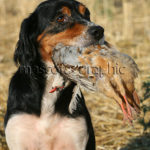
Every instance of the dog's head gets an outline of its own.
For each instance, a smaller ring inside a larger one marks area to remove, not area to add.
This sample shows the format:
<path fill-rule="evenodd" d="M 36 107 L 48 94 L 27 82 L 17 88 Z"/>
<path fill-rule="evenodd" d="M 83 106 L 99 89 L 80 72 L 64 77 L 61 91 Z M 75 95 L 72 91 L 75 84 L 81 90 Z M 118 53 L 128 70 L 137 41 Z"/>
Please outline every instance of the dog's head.
<path fill-rule="evenodd" d="M 52 62 L 51 59 L 53 48 L 59 43 L 66 45 L 85 47 L 90 45 L 100 43 L 98 42 L 104 38 L 104 29 L 100 26 L 97 25 L 90 21 L 90 13 L 88 9 L 82 4 L 74 0 L 47 0 L 39 5 L 33 13 L 27 18 L 23 22 L 21 26 L 20 36 L 17 47 L 15 52 L 15 56 L 14 58 L 16 63 L 23 65 L 33 65 L 38 63 L 39 59 L 46 61 Z"/>

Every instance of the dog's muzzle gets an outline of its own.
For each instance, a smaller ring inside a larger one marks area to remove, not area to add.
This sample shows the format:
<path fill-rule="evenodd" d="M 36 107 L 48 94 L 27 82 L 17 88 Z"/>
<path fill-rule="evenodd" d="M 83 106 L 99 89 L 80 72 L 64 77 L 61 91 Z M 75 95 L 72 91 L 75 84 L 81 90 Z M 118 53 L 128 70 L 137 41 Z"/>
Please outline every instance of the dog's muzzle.
<path fill-rule="evenodd" d="M 103 28 L 100 26 L 92 26 L 88 29 L 88 33 L 91 37 L 92 36 L 93 39 L 97 41 L 99 41 L 102 37 L 103 39 L 104 33 L 104 28 Z"/>

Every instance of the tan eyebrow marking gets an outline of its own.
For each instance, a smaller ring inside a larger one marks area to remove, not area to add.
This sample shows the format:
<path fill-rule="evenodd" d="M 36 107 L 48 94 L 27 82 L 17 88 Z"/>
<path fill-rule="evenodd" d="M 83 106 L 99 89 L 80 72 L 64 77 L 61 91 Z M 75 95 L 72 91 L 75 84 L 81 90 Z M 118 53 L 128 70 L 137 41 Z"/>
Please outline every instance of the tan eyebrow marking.
<path fill-rule="evenodd" d="M 79 11 L 83 16 L 85 14 L 86 8 L 84 5 L 80 4 L 79 7 Z"/>
<path fill-rule="evenodd" d="M 66 15 L 71 16 L 71 11 L 68 7 L 64 6 L 62 9 L 62 13 L 64 14 L 68 14 Z"/>

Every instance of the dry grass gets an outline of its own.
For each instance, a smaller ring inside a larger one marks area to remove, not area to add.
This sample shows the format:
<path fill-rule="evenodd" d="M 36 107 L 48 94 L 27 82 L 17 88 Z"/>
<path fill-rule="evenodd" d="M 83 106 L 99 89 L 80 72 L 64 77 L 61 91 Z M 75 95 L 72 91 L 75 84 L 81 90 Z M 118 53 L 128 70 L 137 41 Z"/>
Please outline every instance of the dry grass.
<path fill-rule="evenodd" d="M 146 0 L 132 0 L 132 3 L 128 3 L 128 1 L 124 0 L 123 3 L 119 3 L 123 0 L 93 0 L 94 1 L 86 0 L 80 0 L 83 2 L 90 8 L 92 16 L 92 20 L 98 24 L 101 24 L 105 29 L 106 39 L 118 47 L 121 51 L 126 53 L 133 57 L 139 66 L 141 72 L 136 82 L 136 85 L 138 92 L 143 99 L 142 94 L 144 90 L 142 88 L 142 83 L 147 80 L 147 78 L 150 74 L 150 55 L 149 51 L 150 45 L 150 11 L 148 6 L 150 5 L 150 1 Z M 134 122 L 133 126 L 123 125 L 122 120 L 122 113 L 119 109 L 119 107 L 115 104 L 113 100 L 107 98 L 102 95 L 94 94 L 89 94 L 84 92 L 86 99 L 87 104 L 91 114 L 96 134 L 97 150 L 150 150 L 150 137 L 149 130 L 143 133 L 143 126 L 137 122 L 138 120 Z M 41 0 L 29 0 L 31 1 L 24 0 L 21 1 L 17 0 L 1 0 L 0 3 L 0 150 L 7 150 L 4 136 L 3 127 L 3 119 L 6 108 L 6 103 L 8 91 L 8 87 L 10 79 L 16 69 L 13 63 L 13 55 L 18 36 L 21 20 L 30 13 Z M 150 120 L 150 112 L 147 112 L 144 117 L 142 113 L 140 118 L 144 118 L 144 121 L 147 122 Z M 144 101 L 144 105 L 150 105 L 150 100 L 148 99 Z"/>

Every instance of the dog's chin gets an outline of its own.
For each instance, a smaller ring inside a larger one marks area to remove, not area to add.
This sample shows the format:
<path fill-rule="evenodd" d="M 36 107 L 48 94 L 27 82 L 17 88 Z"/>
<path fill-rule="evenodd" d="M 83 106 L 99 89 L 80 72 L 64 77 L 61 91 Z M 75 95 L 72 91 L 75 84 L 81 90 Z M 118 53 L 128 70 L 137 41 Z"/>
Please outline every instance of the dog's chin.
<path fill-rule="evenodd" d="M 89 42 L 79 47 L 85 47 L 83 48 L 88 47 L 92 45 L 104 45 L 105 41 L 105 36 L 104 36 L 98 41 L 93 40 L 87 41 Z"/>
<path fill-rule="evenodd" d="M 104 45 L 105 41 L 105 36 L 103 36 L 99 41 L 100 46 L 101 45 Z"/>

